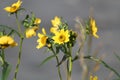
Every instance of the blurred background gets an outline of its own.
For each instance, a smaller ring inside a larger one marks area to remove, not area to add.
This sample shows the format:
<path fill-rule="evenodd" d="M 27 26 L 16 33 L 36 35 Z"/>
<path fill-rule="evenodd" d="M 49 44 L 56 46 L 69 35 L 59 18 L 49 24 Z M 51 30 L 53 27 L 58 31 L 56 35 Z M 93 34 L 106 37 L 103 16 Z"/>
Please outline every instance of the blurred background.
<path fill-rule="evenodd" d="M 54 18 L 54 16 L 61 16 L 67 21 L 70 26 L 70 27 L 74 29 L 75 23 L 75 18 L 79 16 L 81 18 L 84 20 L 87 19 L 90 14 L 90 10 L 92 7 L 93 11 L 93 15 L 96 20 L 98 27 L 98 33 L 100 37 L 99 39 L 93 39 L 92 52 L 94 52 L 97 48 L 99 52 L 98 57 L 100 56 L 104 56 L 103 60 L 118 71 L 120 74 L 120 63 L 116 58 L 114 54 L 115 51 L 119 56 L 120 54 L 120 29 L 119 24 L 120 26 L 120 0 L 21 0 L 23 1 L 22 6 L 23 7 L 29 10 L 34 12 L 36 16 L 42 19 L 42 23 L 40 25 L 40 31 L 42 27 L 44 27 L 49 30 L 51 26 L 50 20 Z M 37 50 L 36 48 L 37 42 L 36 44 L 37 37 L 34 37 L 30 39 L 25 39 L 23 45 L 23 50 L 21 62 L 18 75 L 18 80 L 58 80 L 57 68 L 56 67 L 56 61 L 57 60 L 53 59 L 46 63 L 42 66 L 40 66 L 40 64 L 46 57 L 50 55 L 50 53 L 44 53 L 45 49 L 43 49 Z M 16 25 L 15 18 L 14 16 L 8 16 L 8 12 L 7 14 L 3 9 L 5 7 L 11 4 L 17 0 L 0 0 L 0 24 L 5 24 L 11 26 L 16 29 L 17 29 Z M 11 48 L 7 49 L 5 54 L 9 63 L 12 64 L 12 71 L 10 75 L 9 80 L 12 80 L 15 67 L 17 60 L 18 53 L 18 49 L 16 46 L 15 48 Z M 75 61 L 74 63 L 73 70 L 73 77 L 72 75 L 73 80 L 81 80 L 81 72 L 82 70 L 79 61 Z M 99 78 L 99 80 L 106 80 L 107 76 L 112 72 L 101 65 L 100 66 L 100 70 L 97 71 L 96 74 Z M 63 74 L 63 80 L 65 80 L 65 76 L 64 69 L 62 69 Z M 118 77 L 113 74 L 112 78 L 108 80 L 111 80 Z M 25 16 L 24 11 L 22 15 L 21 13 L 20 16 Z M 16 38 L 16 41 L 20 40 Z M 93 63 L 92 60 L 91 63 Z"/>

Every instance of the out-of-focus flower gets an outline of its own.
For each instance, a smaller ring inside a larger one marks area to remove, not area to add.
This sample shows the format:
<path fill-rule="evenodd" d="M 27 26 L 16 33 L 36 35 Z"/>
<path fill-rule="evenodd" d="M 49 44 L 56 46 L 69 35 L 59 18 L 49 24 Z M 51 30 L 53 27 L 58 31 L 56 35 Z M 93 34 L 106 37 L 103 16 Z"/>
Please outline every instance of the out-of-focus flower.
<path fill-rule="evenodd" d="M 51 22 L 53 26 L 54 27 L 58 27 L 61 23 L 61 19 L 57 16 L 56 15 L 52 21 L 51 19 Z"/>
<path fill-rule="evenodd" d="M 91 80 L 98 80 L 98 77 L 96 76 L 92 76 L 91 74 L 90 79 Z"/>
<path fill-rule="evenodd" d="M 14 40 L 12 37 L 5 35 L 6 36 L 1 36 L 0 39 L 0 48 L 4 49 L 10 46 L 13 47 L 18 45 Z"/>
<path fill-rule="evenodd" d="M 61 44 L 65 43 L 69 41 L 69 36 L 70 38 L 69 31 L 67 29 L 66 31 L 63 29 L 59 30 L 61 31 L 55 32 L 55 36 L 52 37 L 52 39 L 53 39 L 55 43 Z"/>
<path fill-rule="evenodd" d="M 42 33 L 44 34 L 38 33 L 38 35 L 39 39 L 37 40 L 38 44 L 36 48 L 39 49 L 45 46 L 46 44 L 46 42 L 48 38 L 46 35 L 46 32 L 44 28 L 42 28 Z"/>
<path fill-rule="evenodd" d="M 26 29 L 25 35 L 26 33 L 26 38 L 31 38 L 32 36 L 36 36 L 36 30 L 38 30 L 38 26 L 37 28 L 36 26 L 31 28 Z"/>
<path fill-rule="evenodd" d="M 93 18 L 90 18 L 90 25 L 92 29 L 92 35 L 97 38 L 99 38 L 99 36 L 97 34 L 98 29 L 95 21 Z"/>
<path fill-rule="evenodd" d="M 10 6 L 4 8 L 5 11 L 12 13 L 16 12 L 20 7 L 22 3 L 22 2 L 23 1 L 19 0 L 18 1 L 14 3 Z"/>

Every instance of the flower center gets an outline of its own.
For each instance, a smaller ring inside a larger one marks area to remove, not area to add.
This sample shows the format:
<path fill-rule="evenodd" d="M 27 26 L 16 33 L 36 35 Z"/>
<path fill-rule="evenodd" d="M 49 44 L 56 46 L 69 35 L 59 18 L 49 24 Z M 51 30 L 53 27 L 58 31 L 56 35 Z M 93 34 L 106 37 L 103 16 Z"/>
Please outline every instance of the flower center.
<path fill-rule="evenodd" d="M 46 36 L 42 36 L 44 37 L 41 37 L 41 42 L 44 46 L 46 44 L 46 40 L 47 40 Z"/>
<path fill-rule="evenodd" d="M 18 7 L 16 6 L 12 6 L 13 9 L 16 9 Z"/>
<path fill-rule="evenodd" d="M 5 43 L 7 44 L 2 44 L 0 45 L 0 49 L 4 48 L 9 47 L 9 44 Z"/>
<path fill-rule="evenodd" d="M 60 35 L 59 38 L 59 39 L 60 42 L 64 42 L 65 40 L 65 36 L 64 35 Z"/>

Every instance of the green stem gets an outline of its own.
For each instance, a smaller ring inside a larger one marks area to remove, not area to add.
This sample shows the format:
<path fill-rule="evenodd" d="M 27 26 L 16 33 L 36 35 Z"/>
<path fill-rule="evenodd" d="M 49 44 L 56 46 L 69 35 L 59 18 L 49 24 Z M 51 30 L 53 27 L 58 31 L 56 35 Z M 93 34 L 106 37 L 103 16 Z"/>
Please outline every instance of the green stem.
<path fill-rule="evenodd" d="M 20 38 L 21 34 L 19 32 L 14 29 L 11 28 L 11 27 L 4 25 L 0 25 L 0 27 L 6 28 L 10 30 L 13 30 Z"/>
<path fill-rule="evenodd" d="M 6 80 L 7 79 L 6 76 L 7 69 L 9 64 L 5 61 L 5 59 L 4 50 L 2 48 L 2 54 L 1 55 L 3 62 L 2 68 L 3 66 L 2 71 L 2 80 Z"/>
<path fill-rule="evenodd" d="M 17 63 L 15 71 L 13 80 L 17 80 L 17 75 L 20 63 L 21 59 L 22 49 L 23 39 L 25 38 L 21 37 L 20 39 L 20 43 L 19 52 Z"/>
<path fill-rule="evenodd" d="M 91 56 L 86 56 L 83 58 L 88 59 L 98 62 L 102 63 L 105 67 L 112 71 L 120 78 L 120 75 L 114 68 L 110 67 L 107 63 L 100 59 L 95 58 Z"/>
<path fill-rule="evenodd" d="M 18 30 L 21 35 L 22 33 L 19 21 L 17 14 L 18 13 L 15 14 L 16 18 L 16 22 L 18 26 Z"/>
<path fill-rule="evenodd" d="M 107 63 L 100 59 L 94 58 L 96 57 L 88 56 L 84 56 L 84 59 L 88 59 L 94 61 L 101 63 L 107 68 L 112 71 L 120 78 L 120 74 L 113 68 L 108 65 Z M 72 62 L 73 62 L 78 59 L 80 58 L 77 56 L 73 59 L 72 58 Z"/>
<path fill-rule="evenodd" d="M 2 80 L 5 80 L 4 73 L 6 72 L 4 70 L 6 69 L 5 65 L 5 61 L 4 50 L 2 48 L 2 54 L 1 54 L 3 62 L 2 68 L 3 66 L 2 73 Z"/>
<path fill-rule="evenodd" d="M 67 62 L 67 80 L 72 80 L 71 76 L 73 63 L 72 62 L 72 52 L 71 54 L 72 50 L 70 45 L 69 49 L 69 53 L 70 55 Z"/>
<path fill-rule="evenodd" d="M 72 57 L 70 57 L 68 58 L 67 67 L 67 80 L 72 80 L 71 76 L 72 70 Z"/>
<path fill-rule="evenodd" d="M 20 36 L 20 42 L 19 51 L 18 58 L 15 71 L 13 80 L 17 80 L 17 74 L 18 72 L 21 59 L 22 51 L 22 46 L 24 38 L 22 34 L 22 33 L 19 21 L 17 14 L 16 12 L 15 16 L 16 18 L 16 22 L 18 26 L 18 33 L 20 34 L 19 38 Z"/>
<path fill-rule="evenodd" d="M 60 70 L 60 66 L 58 66 L 57 71 L 58 69 L 58 73 L 60 80 L 62 80 L 62 76 Z M 56 55 L 56 54 L 53 48 L 51 46 L 51 49 L 54 55 Z M 57 55 L 56 58 L 57 64 L 59 64 L 59 59 Z"/>

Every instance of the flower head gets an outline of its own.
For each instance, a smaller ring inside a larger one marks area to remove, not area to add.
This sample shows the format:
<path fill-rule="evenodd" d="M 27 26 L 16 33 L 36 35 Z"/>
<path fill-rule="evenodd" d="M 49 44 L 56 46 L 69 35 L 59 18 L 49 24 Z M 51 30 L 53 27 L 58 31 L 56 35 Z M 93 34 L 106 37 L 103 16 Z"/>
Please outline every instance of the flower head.
<path fill-rule="evenodd" d="M 13 47 L 18 45 L 14 40 L 12 37 L 6 35 L 1 37 L 0 38 L 0 48 L 4 49 L 10 46 Z"/>
<path fill-rule="evenodd" d="M 26 33 L 26 38 L 31 38 L 32 36 L 36 36 L 36 30 L 38 30 L 38 27 L 34 26 L 36 27 L 29 28 L 27 29 L 25 35 Z"/>
<path fill-rule="evenodd" d="M 91 80 L 98 80 L 98 77 L 96 76 L 92 76 L 91 74 L 90 79 Z"/>
<path fill-rule="evenodd" d="M 42 28 L 42 33 L 44 34 L 38 33 L 38 35 L 39 39 L 37 40 L 38 44 L 36 48 L 38 49 L 44 47 L 46 44 L 46 42 L 48 38 L 46 35 L 46 32 L 44 28 Z"/>
<path fill-rule="evenodd" d="M 58 27 L 61 23 L 61 19 L 57 16 L 56 15 L 52 21 L 51 19 L 51 22 L 53 26 L 54 27 Z"/>
<path fill-rule="evenodd" d="M 66 31 L 63 29 L 59 30 L 61 31 L 55 32 L 55 36 L 52 37 L 52 39 L 53 39 L 55 43 L 61 44 L 65 43 L 69 41 L 69 35 L 70 37 L 69 32 L 67 29 Z"/>
<path fill-rule="evenodd" d="M 20 7 L 22 3 L 22 2 L 23 1 L 19 0 L 18 1 L 14 3 L 10 6 L 4 8 L 5 11 L 12 13 L 16 12 Z"/>
<path fill-rule="evenodd" d="M 95 21 L 93 18 L 90 18 L 90 23 L 92 30 L 92 35 L 97 38 L 99 38 L 99 36 L 97 34 L 98 29 Z"/>

